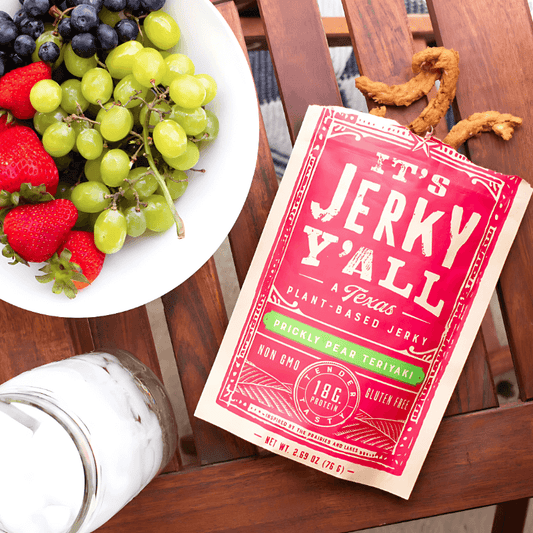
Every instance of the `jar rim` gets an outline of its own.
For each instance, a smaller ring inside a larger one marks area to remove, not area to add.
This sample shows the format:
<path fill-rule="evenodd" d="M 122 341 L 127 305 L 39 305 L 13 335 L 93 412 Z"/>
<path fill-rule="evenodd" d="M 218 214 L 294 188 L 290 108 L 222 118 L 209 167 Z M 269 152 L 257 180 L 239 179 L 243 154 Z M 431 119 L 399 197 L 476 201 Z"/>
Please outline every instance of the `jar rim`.
<path fill-rule="evenodd" d="M 96 503 L 96 498 L 98 487 L 98 473 L 96 461 L 84 424 L 78 419 L 59 407 L 52 398 L 48 396 L 45 390 L 35 389 L 32 393 L 12 392 L 0 393 L 0 401 L 7 403 L 22 403 L 39 409 L 59 423 L 71 438 L 80 456 L 84 475 L 84 493 L 82 502 L 79 512 L 66 533 L 78 533 L 88 517 Z"/>

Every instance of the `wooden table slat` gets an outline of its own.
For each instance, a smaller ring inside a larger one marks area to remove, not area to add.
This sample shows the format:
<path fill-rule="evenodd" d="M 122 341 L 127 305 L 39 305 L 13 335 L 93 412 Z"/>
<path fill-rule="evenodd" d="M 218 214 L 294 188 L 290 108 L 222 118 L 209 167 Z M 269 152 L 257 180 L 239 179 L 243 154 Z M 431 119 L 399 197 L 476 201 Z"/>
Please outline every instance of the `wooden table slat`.
<path fill-rule="evenodd" d="M 88 323 L 84 318 L 73 322 L 67 319 L 43 315 L 27 311 L 0 300 L 0 322 L 2 326 L 0 333 L 0 342 L 2 346 L 0 353 L 0 384 L 23 372 L 38 366 L 63 359 L 83 352 L 92 349 L 92 341 Z"/>
<path fill-rule="evenodd" d="M 479 331 L 458 381 L 445 414 L 447 416 L 497 407 L 499 405 L 496 393 L 495 386 L 491 370 L 488 361 L 487 353 L 483 339 L 483 334 Z"/>
<path fill-rule="evenodd" d="M 360 73 L 376 81 L 380 81 L 390 84 L 400 84 L 404 83 L 413 77 L 412 66 L 412 59 L 415 49 L 406 11 L 404 0 L 383 0 L 379 2 L 369 2 L 361 0 L 343 0 L 344 9 Z M 388 107 L 386 116 L 406 125 L 419 115 L 427 104 L 427 98 L 423 98 L 407 107 Z M 368 99 L 369 108 L 375 107 L 374 103 Z"/>
<path fill-rule="evenodd" d="M 259 7 L 262 19 L 266 29 L 267 40 L 287 121 L 290 136 L 293 144 L 309 105 L 343 105 L 334 71 L 318 6 L 315 0 L 302 0 L 298 2 L 278 2 L 270 0 L 258 0 Z M 305 11 L 306 17 L 300 16 Z"/>
<path fill-rule="evenodd" d="M 254 446 L 215 426 L 193 416 L 195 410 L 223 336 L 228 322 L 214 260 L 210 259 L 204 266 L 185 282 L 162 298 L 188 412 L 194 436 L 199 464 L 210 464 L 256 454 Z"/>
<path fill-rule="evenodd" d="M 531 426 L 533 403 L 446 418 L 442 422 L 414 490 L 408 501 L 369 487 L 338 479 L 282 457 L 274 456 L 253 460 L 245 460 L 159 477 L 107 525 L 102 527 L 102 533 L 146 533 L 146 524 L 159 533 L 174 533 L 181 526 L 189 533 L 231 532 L 235 533 L 262 532 L 291 533 L 298 531 L 350 531 L 478 507 L 533 496 L 531 481 L 533 474 L 533 438 Z M 505 447 L 501 444 L 505 435 Z"/>
<path fill-rule="evenodd" d="M 462 119 L 473 113 L 492 109 L 505 113 L 510 113 L 523 118 L 523 124 L 515 133 L 512 139 L 507 142 L 492 134 L 485 134 L 468 142 L 469 155 L 474 162 L 488 168 L 508 174 L 516 174 L 533 184 L 533 154 L 529 146 L 533 131 L 533 111 L 528 98 L 524 97 L 524 87 L 530 87 L 533 76 L 533 64 L 525 59 L 533 52 L 533 34 L 531 30 L 531 17 L 527 2 L 515 2 L 503 9 L 499 0 L 471 0 L 459 3 L 449 0 L 440 0 L 436 2 L 430 0 L 428 4 L 438 43 L 459 51 L 461 72 L 457 92 L 457 107 Z M 533 367 L 531 363 L 533 328 L 533 274 L 532 265 L 533 219 L 533 206 L 530 204 L 501 276 L 501 292 L 510 345 L 523 399 L 533 399 Z"/>

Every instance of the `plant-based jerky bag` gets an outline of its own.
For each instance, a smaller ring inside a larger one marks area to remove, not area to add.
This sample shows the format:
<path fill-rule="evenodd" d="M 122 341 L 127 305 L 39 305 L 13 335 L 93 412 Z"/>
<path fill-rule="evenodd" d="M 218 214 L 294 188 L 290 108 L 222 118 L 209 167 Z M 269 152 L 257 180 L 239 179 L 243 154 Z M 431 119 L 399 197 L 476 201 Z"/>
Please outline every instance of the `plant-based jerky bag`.
<path fill-rule="evenodd" d="M 311 106 L 307 113 L 240 296 L 195 415 L 266 449 L 337 477 L 374 486 L 408 499 L 477 333 L 532 191 L 526 181 L 481 168 L 433 137 L 421 138 L 393 121 L 342 108 Z"/>

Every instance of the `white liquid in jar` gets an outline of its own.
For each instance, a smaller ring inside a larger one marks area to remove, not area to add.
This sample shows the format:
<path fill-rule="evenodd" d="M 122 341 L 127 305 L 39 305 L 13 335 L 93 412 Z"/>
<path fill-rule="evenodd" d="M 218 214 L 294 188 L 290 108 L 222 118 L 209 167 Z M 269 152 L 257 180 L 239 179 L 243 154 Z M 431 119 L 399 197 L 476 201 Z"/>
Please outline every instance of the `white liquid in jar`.
<path fill-rule="evenodd" d="M 0 410 L 0 526 L 11 533 L 66 533 L 77 516 L 82 503 L 84 492 L 84 474 L 81 460 L 77 449 L 72 439 L 61 425 L 51 417 L 36 407 L 15 403 L 12 407 L 27 414 L 39 423 L 35 433 Z"/>
<path fill-rule="evenodd" d="M 162 467 L 164 448 L 162 429 L 159 420 L 150 403 L 150 395 L 136 378 L 122 366 L 117 358 L 106 353 L 92 353 L 45 365 L 19 375 L 0 386 L 0 395 L 31 388 L 32 391 L 40 391 L 82 422 L 97 464 L 98 484 L 96 499 L 90 514 L 79 531 L 83 533 L 92 532 L 106 522 L 143 489 Z M 45 521 L 66 519 L 64 510 L 56 500 L 50 500 L 50 504 L 43 504 L 41 499 L 42 525 L 38 528 L 15 529 L 11 524 L 3 523 L 8 533 L 65 533 L 62 529 L 46 529 Z M 31 467 L 29 463 L 25 468 L 29 470 L 48 461 L 42 451 L 38 451 Z M 53 481 L 54 472 L 50 470 L 45 478 L 51 481 L 50 494 L 59 489 Z M 79 485 L 78 473 L 73 473 L 73 479 L 64 479 L 62 483 Z M 0 472 L 2 491 L 10 492 L 10 483 L 4 483 L 4 475 Z M 70 502 L 72 511 L 76 514 L 81 506 L 77 500 Z M 2 521 L 3 496 L 0 492 L 0 526 Z M 28 452 L 19 451 L 21 462 L 28 459 Z M 28 436 L 23 436 L 24 428 L 18 428 L 19 438 L 29 440 Z M 4 429 L 0 426 L 1 435 L 14 429 Z M 20 488 L 21 501 L 25 502 L 24 491 Z M 0 463 L 5 454 L 0 445 Z M 72 455 L 77 454 L 75 446 Z M 22 478 L 20 487 L 25 484 Z M 72 466 L 69 461 L 68 471 Z M 38 450 L 31 449 L 32 454 Z"/>

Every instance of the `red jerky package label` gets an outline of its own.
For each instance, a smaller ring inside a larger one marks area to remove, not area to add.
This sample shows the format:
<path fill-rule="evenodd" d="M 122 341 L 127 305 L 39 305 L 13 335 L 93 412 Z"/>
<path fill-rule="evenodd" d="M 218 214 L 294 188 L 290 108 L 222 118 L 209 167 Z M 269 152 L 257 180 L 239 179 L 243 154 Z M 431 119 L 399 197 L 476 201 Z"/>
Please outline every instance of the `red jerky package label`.
<path fill-rule="evenodd" d="M 421 138 L 395 122 L 340 108 L 312 106 L 308 111 L 251 268 L 196 414 L 262 447 L 338 477 L 372 485 L 408 498 L 481 322 L 532 189 L 521 179 L 479 168 L 455 150 L 432 137 Z"/>

